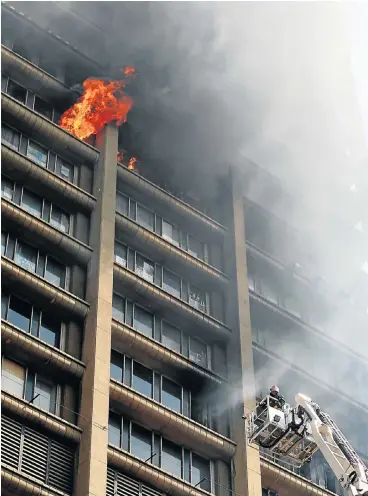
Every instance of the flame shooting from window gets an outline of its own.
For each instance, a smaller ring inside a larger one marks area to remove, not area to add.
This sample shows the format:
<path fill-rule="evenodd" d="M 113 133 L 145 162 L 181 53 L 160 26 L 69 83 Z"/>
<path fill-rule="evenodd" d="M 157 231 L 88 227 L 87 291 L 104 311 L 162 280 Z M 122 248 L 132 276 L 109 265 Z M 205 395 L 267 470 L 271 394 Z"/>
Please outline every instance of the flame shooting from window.
<path fill-rule="evenodd" d="M 128 162 L 126 161 L 125 160 L 125 155 L 126 151 L 124 150 L 119 150 L 117 153 L 117 162 L 121 163 L 120 164 L 124 165 L 130 170 L 137 170 L 137 167 L 139 163 L 137 158 L 135 157 L 131 157 Z"/>
<path fill-rule="evenodd" d="M 124 93 L 125 84 L 125 80 L 113 81 L 107 81 L 96 79 L 88 79 L 83 82 L 83 94 L 75 104 L 62 115 L 59 123 L 61 127 L 75 136 L 82 140 L 96 134 L 103 129 L 104 125 L 112 121 L 116 121 L 117 127 L 126 121 L 128 112 L 130 111 L 133 105 L 133 99 Z M 135 73 L 135 68 L 128 66 L 121 70 L 125 77 L 132 77 Z"/>

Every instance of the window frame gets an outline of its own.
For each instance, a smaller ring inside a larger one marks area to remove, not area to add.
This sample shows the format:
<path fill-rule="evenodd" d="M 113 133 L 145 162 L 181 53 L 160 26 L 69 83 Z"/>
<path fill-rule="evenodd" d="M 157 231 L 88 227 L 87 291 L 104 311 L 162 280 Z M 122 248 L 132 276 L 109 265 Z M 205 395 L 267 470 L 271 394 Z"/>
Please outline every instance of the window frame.
<path fill-rule="evenodd" d="M 29 94 L 29 90 L 25 87 L 13 79 L 9 77 L 7 77 L 7 81 L 5 93 L 12 98 L 23 105 L 26 105 Z M 16 98 L 9 93 L 9 82 L 13 83 L 18 86 L 24 90 L 25 90 L 25 97 L 24 102 L 21 101 Z"/>
<path fill-rule="evenodd" d="M 22 138 L 22 133 L 12 126 L 6 123 L 2 123 L 1 126 L 1 128 L 7 128 L 11 130 L 11 131 L 19 136 L 19 142 L 18 147 L 16 147 L 7 141 L 3 140 L 3 138 L 1 138 L 1 141 L 14 150 L 15 150 L 20 153 L 20 149 Z"/>
<path fill-rule="evenodd" d="M 54 121 L 55 107 L 51 103 L 44 99 L 40 96 L 38 94 L 34 93 L 34 96 L 32 104 L 32 110 L 34 111 L 43 117 L 53 122 Z M 47 117 L 43 114 L 37 110 L 35 108 L 36 103 L 36 99 L 38 99 L 40 100 L 51 107 L 51 118 Z"/>
<path fill-rule="evenodd" d="M 184 349 L 183 342 L 183 330 L 178 327 L 169 321 L 161 317 L 160 322 L 160 341 L 162 345 L 171 350 L 177 353 L 183 354 L 183 347 Z M 179 352 L 165 345 L 162 340 L 163 334 L 163 323 L 165 322 L 178 331 L 180 335 L 180 348 Z"/>
<path fill-rule="evenodd" d="M 50 158 L 50 149 L 41 144 L 37 141 L 28 137 L 26 140 L 26 147 L 24 155 L 25 157 L 34 163 L 47 170 L 49 170 Z M 27 155 L 31 144 L 32 147 L 32 143 L 33 143 L 43 149 L 46 150 L 46 161 L 45 165 L 43 165 L 31 156 Z"/>

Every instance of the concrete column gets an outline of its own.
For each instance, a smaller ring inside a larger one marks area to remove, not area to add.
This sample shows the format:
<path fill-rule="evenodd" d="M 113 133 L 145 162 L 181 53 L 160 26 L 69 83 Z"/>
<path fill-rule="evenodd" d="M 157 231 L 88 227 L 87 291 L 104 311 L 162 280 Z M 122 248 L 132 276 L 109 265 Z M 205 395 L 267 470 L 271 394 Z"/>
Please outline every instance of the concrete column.
<path fill-rule="evenodd" d="M 110 365 L 113 274 L 115 216 L 116 177 L 117 173 L 116 158 L 117 152 L 118 128 L 113 124 L 109 124 L 97 137 L 96 144 L 100 152 L 100 159 L 95 172 L 94 193 L 97 199 L 97 204 L 91 220 L 91 245 L 94 251 L 89 268 L 87 286 L 87 300 L 90 305 L 90 311 L 85 323 L 84 340 L 82 358 L 86 365 L 82 386 L 80 425 L 83 431 L 79 454 L 79 461 L 75 494 L 79 496 L 106 496 L 108 426 Z"/>
<path fill-rule="evenodd" d="M 229 402 L 233 407 L 231 413 L 231 437 L 238 444 L 233 465 L 233 490 L 238 494 L 249 496 L 262 496 L 259 450 L 248 445 L 245 438 L 245 424 L 242 416 L 252 410 L 255 406 L 255 384 L 253 364 L 252 341 L 252 333 L 251 329 L 246 258 L 243 195 L 241 181 L 236 170 L 232 170 L 230 174 L 230 189 L 229 193 L 230 201 L 229 217 L 231 221 L 229 238 L 225 248 L 225 258 L 227 262 L 227 272 L 231 278 L 227 301 L 227 315 L 229 324 L 232 330 L 232 337 L 228 347 L 227 354 L 229 377 L 229 383 L 233 388 Z"/>

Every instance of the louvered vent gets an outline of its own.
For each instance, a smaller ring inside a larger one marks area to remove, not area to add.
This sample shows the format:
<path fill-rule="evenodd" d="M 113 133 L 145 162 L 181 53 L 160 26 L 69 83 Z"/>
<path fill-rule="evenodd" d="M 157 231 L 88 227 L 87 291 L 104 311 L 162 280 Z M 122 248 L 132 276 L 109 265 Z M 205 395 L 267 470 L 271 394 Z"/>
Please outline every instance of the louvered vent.
<path fill-rule="evenodd" d="M 55 441 L 51 441 L 50 458 L 50 467 L 48 479 L 48 484 L 66 493 L 71 494 L 73 489 L 74 459 L 74 451 L 68 448 Z"/>
<path fill-rule="evenodd" d="M 42 434 L 21 424 L 14 420 L 2 415 L 2 461 L 13 468 L 33 477 L 67 494 L 72 494 L 73 486 L 74 460 L 74 452 L 73 450 Z"/>
<path fill-rule="evenodd" d="M 165 496 L 164 494 L 153 489 L 146 485 L 123 474 L 108 467 L 107 476 L 107 490 L 106 495 L 109 496 Z"/>
<path fill-rule="evenodd" d="M 8 465 L 17 470 L 19 465 L 20 449 L 22 430 L 22 425 L 17 422 L 11 420 L 6 417 L 2 416 L 1 435 L 1 454 L 2 462 Z"/>

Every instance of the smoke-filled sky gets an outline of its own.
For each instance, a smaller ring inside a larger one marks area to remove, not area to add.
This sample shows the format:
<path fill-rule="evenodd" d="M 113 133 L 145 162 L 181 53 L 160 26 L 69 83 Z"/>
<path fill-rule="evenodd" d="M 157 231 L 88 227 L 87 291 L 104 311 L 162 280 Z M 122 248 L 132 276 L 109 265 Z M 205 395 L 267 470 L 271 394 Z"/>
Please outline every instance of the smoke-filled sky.
<path fill-rule="evenodd" d="M 306 2 L 13 2 L 16 9 L 30 12 L 37 8 L 39 21 L 83 51 L 111 66 L 109 74 L 114 75 L 125 64 L 136 66 L 137 76 L 131 90 L 135 99 L 135 107 L 128 118 L 132 152 L 159 169 L 167 167 L 183 185 L 210 197 L 217 191 L 217 178 L 226 173 L 228 165 L 235 165 L 242 171 L 247 160 L 251 160 L 282 180 L 296 195 L 295 209 L 289 213 L 290 221 L 304 232 L 304 244 L 321 255 L 321 264 L 334 289 L 349 291 L 364 277 L 360 268 L 368 257 L 368 178 L 367 141 L 368 131 L 367 68 L 368 38 L 365 30 L 368 23 L 368 11 L 362 3 Z M 362 324 L 355 327 L 344 309 L 330 316 L 328 331 L 368 357 L 367 315 L 357 318 Z M 324 212 L 337 212 L 360 229 L 342 234 L 338 224 Z M 246 185 L 257 201 L 264 202 L 264 191 L 256 183 Z M 106 52 L 97 53 L 94 42 L 108 34 Z M 89 18 L 91 24 L 76 15 L 74 20 L 64 12 L 69 9 Z"/>

